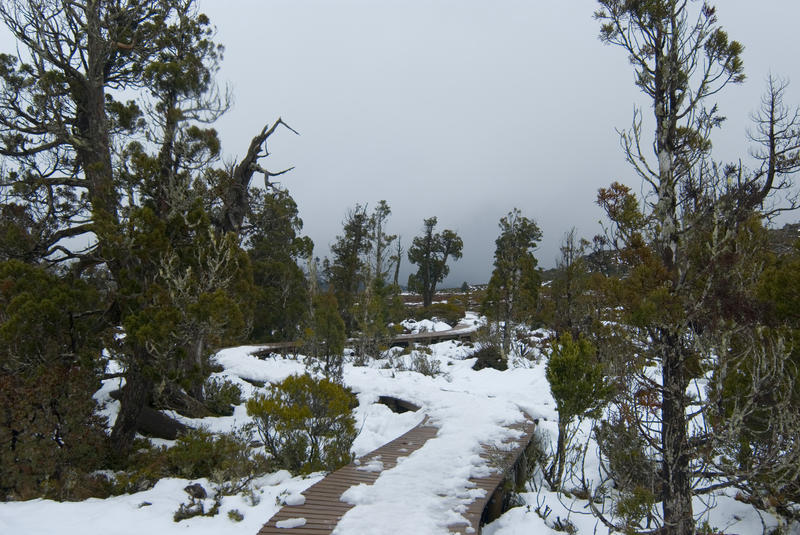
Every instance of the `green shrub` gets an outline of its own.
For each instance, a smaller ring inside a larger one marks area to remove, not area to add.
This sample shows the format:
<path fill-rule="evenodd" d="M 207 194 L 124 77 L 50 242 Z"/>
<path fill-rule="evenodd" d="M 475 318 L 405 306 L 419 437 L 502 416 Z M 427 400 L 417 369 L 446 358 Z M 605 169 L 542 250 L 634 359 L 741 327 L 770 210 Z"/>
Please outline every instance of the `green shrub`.
<path fill-rule="evenodd" d="M 608 420 L 602 420 L 595 432 L 595 437 L 602 455 L 606 460 L 605 467 L 614 482 L 615 488 L 628 495 L 641 497 L 642 493 L 640 489 L 648 489 L 653 495 L 657 494 L 657 474 L 658 466 L 656 461 L 648 455 L 648 448 L 647 444 L 638 433 L 635 425 L 626 418 L 618 416 L 613 416 Z"/>
<path fill-rule="evenodd" d="M 114 494 L 122 494 L 140 492 L 153 487 L 158 480 L 169 475 L 167 453 L 167 448 L 163 446 L 155 447 L 147 439 L 137 439 L 132 447 L 133 453 L 123 462 L 125 463 L 121 470 L 115 474 L 115 481 Z"/>
<path fill-rule="evenodd" d="M 109 448 L 105 430 L 106 420 L 96 414 L 97 404 L 92 395 L 100 386 L 102 337 L 105 324 L 102 315 L 94 312 L 105 309 L 99 292 L 85 280 L 50 272 L 41 267 L 13 260 L 0 263 L 0 408 L 0 500 L 23 500 L 42 497 L 58 500 L 74 500 L 107 493 L 107 484 L 91 473 L 103 467 Z"/>
<path fill-rule="evenodd" d="M 238 405 L 242 403 L 241 394 L 241 389 L 237 384 L 225 379 L 209 378 L 204 385 L 205 403 L 208 409 L 217 415 L 228 416 L 233 414 L 233 406 Z"/>
<path fill-rule="evenodd" d="M 248 488 L 249 483 L 256 477 L 273 469 L 265 456 L 257 452 L 251 447 L 249 432 L 242 430 L 232 433 L 214 434 L 202 429 L 191 429 L 179 437 L 172 447 L 154 447 L 146 443 L 139 444 L 136 453 L 129 457 L 125 471 L 116 474 L 115 493 L 125 493 L 138 492 L 149 489 L 162 477 L 177 477 L 189 479 L 206 478 L 215 485 L 215 492 L 221 495 L 235 494 Z"/>
<path fill-rule="evenodd" d="M 0 500 L 25 500 L 41 497 L 58 500 L 80 500 L 89 497 L 106 497 L 109 489 L 101 479 L 90 474 L 102 467 L 108 452 L 108 439 L 104 431 L 104 420 L 95 414 L 96 405 L 89 392 L 97 386 L 94 374 L 76 367 L 56 366 L 49 369 L 43 369 L 29 378 L 0 371 L 0 448 Z"/>
<path fill-rule="evenodd" d="M 356 435 L 355 424 L 351 409 L 356 402 L 355 395 L 340 385 L 327 379 L 316 380 L 307 375 L 289 377 L 272 388 L 268 395 L 263 395 L 250 399 L 247 403 L 248 414 L 254 417 L 257 430 L 277 465 L 294 473 L 307 473 L 319 470 L 333 470 L 352 461 L 350 449 Z"/>
<path fill-rule="evenodd" d="M 425 319 L 437 319 L 454 326 L 465 316 L 465 309 L 462 305 L 451 303 L 434 303 L 427 307 L 410 308 L 409 311 L 417 321 Z"/>
<path fill-rule="evenodd" d="M 620 497 L 615 505 L 615 512 L 622 520 L 624 524 L 624 529 L 626 533 L 633 533 L 637 532 L 643 522 L 651 513 L 657 502 L 656 495 L 649 489 L 641 486 L 637 486 L 632 489 L 621 492 Z"/>
<path fill-rule="evenodd" d="M 193 429 L 179 437 L 174 446 L 166 451 L 166 469 L 169 475 L 190 479 L 205 478 L 218 485 L 222 494 L 236 493 L 243 488 L 255 477 L 269 471 L 269 464 L 264 456 L 256 453 L 251 448 L 249 438 L 246 433 L 214 434 L 202 429 Z"/>
<path fill-rule="evenodd" d="M 489 344 L 482 344 L 477 350 L 470 355 L 471 358 L 477 358 L 477 360 L 473 367 L 474 370 L 480 370 L 486 368 L 490 368 L 502 371 L 507 370 L 508 367 L 507 360 L 502 358 L 501 353 L 497 345 Z"/>

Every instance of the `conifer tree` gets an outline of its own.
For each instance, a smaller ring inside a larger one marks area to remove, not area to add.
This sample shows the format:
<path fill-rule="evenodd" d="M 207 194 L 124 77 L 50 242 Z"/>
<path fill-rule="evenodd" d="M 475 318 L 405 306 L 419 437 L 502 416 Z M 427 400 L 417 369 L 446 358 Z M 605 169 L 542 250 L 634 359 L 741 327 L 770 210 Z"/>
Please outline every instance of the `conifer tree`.
<path fill-rule="evenodd" d="M 122 404 L 111 438 L 121 454 L 132 444 L 142 407 L 158 398 L 171 402 L 164 392 L 202 396 L 202 381 L 210 345 L 245 334 L 249 322 L 250 270 L 236 234 L 247 211 L 250 182 L 268 136 L 283 122 L 279 120 L 256 137 L 240 167 L 230 171 L 210 169 L 221 152 L 215 130 L 208 125 L 227 109 L 227 97 L 213 83 L 222 49 L 214 42 L 209 19 L 197 11 L 195 0 L 81 0 L 65 4 L 48 0 L 16 0 L 0 3 L 0 20 L 17 40 L 18 55 L 0 54 L 0 150 L 4 170 L 0 190 L 5 205 L 0 225 L 15 228 L 15 243 L 0 243 L 0 255 L 52 265 L 66 265 L 77 275 L 103 274 L 106 327 L 124 325 L 130 332 L 115 350 L 126 367 Z"/>
<path fill-rule="evenodd" d="M 371 251 L 372 245 L 370 238 L 370 219 L 364 206 L 356 205 L 353 209 L 349 210 L 343 223 L 343 234 L 336 237 L 335 243 L 331 246 L 332 260 L 326 259 L 324 268 L 327 280 L 335 294 L 341 316 L 344 321 L 348 333 L 353 333 L 357 326 L 357 318 L 354 312 L 356 302 L 359 292 L 364 288 L 367 262 L 366 255 Z"/>
<path fill-rule="evenodd" d="M 493 320 L 502 323 L 501 332 L 501 355 L 504 359 L 508 353 L 511 341 L 513 323 L 529 322 L 536 308 L 540 281 L 540 277 L 536 267 L 538 262 L 532 253 L 543 234 L 535 222 L 523 216 L 519 210 L 515 209 L 499 220 L 500 234 L 495 243 L 494 266 L 482 307 L 483 313 Z"/>
<path fill-rule="evenodd" d="M 420 293 L 423 298 L 423 306 L 430 306 L 433 300 L 437 284 L 443 281 L 448 274 L 450 269 L 446 262 L 452 257 L 455 261 L 462 257 L 463 240 L 453 231 L 447 229 L 438 234 L 433 232 L 438 221 L 435 216 L 424 220 L 424 234 L 414 238 L 408 252 L 409 261 L 418 266 L 416 274 L 410 274 L 408 284 L 409 288 Z"/>
<path fill-rule="evenodd" d="M 311 295 L 311 309 L 303 335 L 303 349 L 313 360 L 313 366 L 317 367 L 330 380 L 340 382 L 342 378 L 343 364 L 343 352 L 346 339 L 346 332 L 344 323 L 339 313 L 335 295 L 331 292 Z"/>
<path fill-rule="evenodd" d="M 270 191 L 254 190 L 252 202 L 255 212 L 251 217 L 250 228 L 246 245 L 253 268 L 255 291 L 255 305 L 251 338 L 255 341 L 275 341 L 294 340 L 301 334 L 299 329 L 305 320 L 309 290 L 305 275 L 299 264 L 312 254 L 313 244 L 310 239 L 299 235 L 303 221 L 299 218 L 297 206 L 287 190 L 274 187 Z"/>
<path fill-rule="evenodd" d="M 710 158 L 710 133 L 724 121 L 709 99 L 730 84 L 743 82 L 742 47 L 718 25 L 715 7 L 704 2 L 696 12 L 687 0 L 656 0 L 650 1 L 600 0 L 596 18 L 601 21 L 601 40 L 624 48 L 635 71 L 635 82 L 651 103 L 656 132 L 652 145 L 643 140 L 641 113 L 637 108 L 631 130 L 620 134 L 626 158 L 643 182 L 647 193 L 642 205 L 626 186 L 617 183 L 599 192 L 598 201 L 612 223 L 607 236 L 628 272 L 605 289 L 625 324 L 634 328 L 628 334 L 636 339 L 628 359 L 629 371 L 608 415 L 613 428 L 628 434 L 658 468 L 642 479 L 618 478 L 616 511 L 625 511 L 626 531 L 651 530 L 642 523 L 658 519 L 662 533 L 683 535 L 695 533 L 692 497 L 717 488 L 710 480 L 721 473 L 709 469 L 708 452 L 714 449 L 714 433 L 707 433 L 716 408 L 713 402 L 696 396 L 691 387 L 710 370 L 725 368 L 731 333 L 758 320 L 745 314 L 759 269 L 751 263 L 758 254 L 758 219 L 765 214 L 761 207 L 772 193 L 787 186 L 788 168 L 754 173 L 739 165 L 720 166 Z M 608 436 L 600 440 L 607 467 L 614 467 L 613 450 L 602 446 Z M 618 526 L 590 500 L 590 506 L 610 528 Z M 780 161 L 776 148 L 767 143 L 765 161 Z M 645 153 L 646 146 L 652 146 L 652 156 Z"/>

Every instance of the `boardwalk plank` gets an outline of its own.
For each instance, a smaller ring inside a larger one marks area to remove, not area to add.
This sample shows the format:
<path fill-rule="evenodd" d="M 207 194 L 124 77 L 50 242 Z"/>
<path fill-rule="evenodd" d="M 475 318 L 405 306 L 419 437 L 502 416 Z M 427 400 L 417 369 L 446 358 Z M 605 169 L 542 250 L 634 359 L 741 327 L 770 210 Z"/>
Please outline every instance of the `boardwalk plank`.
<path fill-rule="evenodd" d="M 302 506 L 285 506 L 272 517 L 261 529 L 258 535 L 326 535 L 331 533 L 344 514 L 354 506 L 341 501 L 341 494 L 350 487 L 361 483 L 372 484 L 381 473 L 358 469 L 376 460 L 383 462 L 383 471 L 395 467 L 398 459 L 407 456 L 419 448 L 429 439 L 435 436 L 439 429 L 427 423 L 427 417 L 418 426 L 389 443 L 374 450 L 359 460 L 359 465 L 351 464 L 334 472 L 301 493 L 307 498 Z M 448 526 L 449 532 L 464 535 L 479 535 L 481 531 L 480 523 L 487 507 L 498 489 L 506 480 L 529 443 L 535 429 L 535 422 L 529 417 L 523 422 L 508 427 L 521 431 L 521 436 L 511 439 L 499 447 L 485 446 L 481 456 L 495 466 L 497 471 L 485 477 L 469 479 L 475 489 L 485 490 L 484 496 L 469 503 L 462 514 L 466 521 Z M 276 522 L 292 518 L 305 518 L 307 522 L 305 526 L 289 529 L 275 527 Z M 464 489 L 453 489 L 460 493 Z"/>

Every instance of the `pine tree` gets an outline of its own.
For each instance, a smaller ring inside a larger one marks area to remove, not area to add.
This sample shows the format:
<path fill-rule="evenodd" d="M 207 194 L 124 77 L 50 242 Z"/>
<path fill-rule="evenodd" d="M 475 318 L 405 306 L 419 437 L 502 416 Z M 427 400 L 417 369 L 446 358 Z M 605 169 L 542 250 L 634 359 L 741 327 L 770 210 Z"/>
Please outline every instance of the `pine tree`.
<path fill-rule="evenodd" d="M 434 233 L 434 229 L 438 221 L 435 216 L 424 220 L 424 234 L 414 238 L 408 252 L 409 261 L 418 266 L 417 273 L 409 275 L 408 288 L 420 293 L 423 298 L 423 306 L 430 306 L 433 300 L 437 284 L 443 281 L 448 274 L 450 269 L 446 262 L 452 257 L 455 261 L 462 257 L 463 242 L 453 230 L 445 230 L 440 233 Z"/>
<path fill-rule="evenodd" d="M 249 205 L 250 182 L 267 139 L 283 123 L 280 119 L 257 135 L 241 165 L 229 171 L 210 169 L 221 152 L 215 130 L 208 125 L 227 109 L 227 99 L 213 83 L 222 49 L 213 41 L 209 19 L 198 12 L 194 0 L 81 0 L 65 5 L 47 0 L 14 0 L 0 4 L 0 20 L 17 40 L 19 55 L 0 54 L 0 151 L 5 172 L 0 187 L 4 202 L 0 226 L 14 228 L 16 239 L 0 242 L 0 257 L 69 267 L 76 275 L 95 276 L 104 284 L 106 326 L 124 325 L 132 331 L 115 350 L 126 367 L 121 410 L 111 435 L 117 450 L 123 454 L 132 443 L 142 406 L 163 395 L 162 388 L 177 394 L 202 395 L 202 379 L 210 345 L 245 334 L 251 313 L 249 265 L 238 244 L 238 235 L 225 236 L 227 232 L 239 233 Z M 68 244 L 64 238 L 82 238 Z"/>
<path fill-rule="evenodd" d="M 720 166 L 710 158 L 710 132 L 723 123 L 716 107 L 707 100 L 728 85 L 743 81 L 742 46 L 718 26 L 715 7 L 705 3 L 694 13 L 690 2 L 678 0 L 629 1 L 600 0 L 601 40 L 623 47 L 636 72 L 636 84 L 651 102 L 655 123 L 653 146 L 655 164 L 644 152 L 641 111 L 636 110 L 632 129 L 621 136 L 626 158 L 646 186 L 645 202 L 642 206 L 626 186 L 615 184 L 599 193 L 598 202 L 609 217 L 608 242 L 616 247 L 628 273 L 605 288 L 611 311 L 620 306 L 621 321 L 630 327 L 636 353 L 628 355 L 629 371 L 611 409 L 609 421 L 630 432 L 658 468 L 645 480 L 650 487 L 623 488 L 624 477 L 618 480 L 620 495 L 626 498 L 618 504 L 618 511 L 645 509 L 627 518 L 626 530 L 644 529 L 639 520 L 660 518 L 664 534 L 694 534 L 693 496 L 716 488 L 701 482 L 710 475 L 707 452 L 714 449 L 714 435 L 706 432 L 715 408 L 712 402 L 703 403 L 690 389 L 701 376 L 725 364 L 726 339 L 740 327 L 758 321 L 747 313 L 750 293 L 759 270 L 752 262 L 759 252 L 752 222 L 766 213 L 760 208 L 770 194 L 788 184 L 779 179 L 792 170 L 775 168 L 773 172 L 750 172 L 739 165 Z M 777 161 L 776 149 L 765 144 L 766 160 Z M 610 527 L 614 524 L 590 501 L 592 507 Z M 650 505 L 661 504 L 662 514 L 650 513 Z"/>
<path fill-rule="evenodd" d="M 512 337 L 512 328 L 514 323 L 524 323 L 529 321 L 536 309 L 540 282 L 540 277 L 536 267 L 538 262 L 532 253 L 543 234 L 535 222 L 523 216 L 517 208 L 499 220 L 500 235 L 495 242 L 494 267 L 482 306 L 482 311 L 488 318 L 501 323 L 501 355 L 504 359 L 508 353 Z"/>
<path fill-rule="evenodd" d="M 331 247 L 333 258 L 325 261 L 324 272 L 337 300 L 341 317 L 344 321 L 348 333 L 353 333 L 357 326 L 357 319 L 354 313 L 355 304 L 359 293 L 364 287 L 366 270 L 366 255 L 371 251 L 372 243 L 369 237 L 370 229 L 369 218 L 365 206 L 357 205 L 348 212 L 343 223 L 343 234 L 337 237 L 335 242 Z"/>
<path fill-rule="evenodd" d="M 344 323 L 338 310 L 338 305 L 334 294 L 330 292 L 316 294 L 311 297 L 311 310 L 303 333 L 302 346 L 305 353 L 313 359 L 313 366 L 319 369 L 328 378 L 334 381 L 340 382 L 342 377 L 344 344 L 346 340 L 346 332 Z"/>
<path fill-rule="evenodd" d="M 253 268 L 256 298 L 251 339 L 255 341 L 275 341 L 294 340 L 301 334 L 299 330 L 305 319 L 308 298 L 308 283 L 299 262 L 312 255 L 313 245 L 310 239 L 299 235 L 302 225 L 295 202 L 285 189 L 273 188 L 268 193 L 257 189 L 253 194 L 253 204 L 257 211 L 253 214 L 247 243 L 248 251 Z"/>

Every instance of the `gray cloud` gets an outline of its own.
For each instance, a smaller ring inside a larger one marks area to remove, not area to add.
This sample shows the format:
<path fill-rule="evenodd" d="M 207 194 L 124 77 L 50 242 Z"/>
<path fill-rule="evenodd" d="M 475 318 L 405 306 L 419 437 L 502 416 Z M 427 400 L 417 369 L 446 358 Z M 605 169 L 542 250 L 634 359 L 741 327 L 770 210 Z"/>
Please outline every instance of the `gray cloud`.
<path fill-rule="evenodd" d="M 597 2 L 586 0 L 539 2 L 527 0 L 202 0 L 200 6 L 218 28 L 218 39 L 227 48 L 219 81 L 231 84 L 236 104 L 218 125 L 228 159 L 243 153 L 251 137 L 266 123 L 280 116 L 302 134 L 298 137 L 285 130 L 271 139 L 269 168 L 297 167 L 282 179 L 297 201 L 307 234 L 315 241 L 317 255 L 326 255 L 348 207 L 386 199 L 393 209 L 389 231 L 402 235 L 405 245 L 420 232 L 423 218 L 438 215 L 441 227 L 457 230 L 464 239 L 464 258 L 452 267 L 449 284 L 488 280 L 499 218 L 516 206 L 540 224 L 545 234 L 537 255 L 544 266 L 553 265 L 562 235 L 573 225 L 587 238 L 598 232 L 601 213 L 594 204 L 596 189 L 619 179 L 639 191 L 639 182 L 624 162 L 615 129 L 629 126 L 634 103 L 648 105 L 633 85 L 633 75 L 623 50 L 605 46 L 597 39 L 598 23 L 591 18 Z M 718 158 L 747 160 L 746 130 L 749 115 L 758 105 L 768 72 L 795 79 L 786 100 L 800 103 L 800 67 L 793 38 L 800 15 L 800 3 L 787 0 L 717 0 L 720 21 L 732 37 L 745 45 L 746 84 L 727 89 L 718 99 L 728 122 L 714 137 Z"/>

